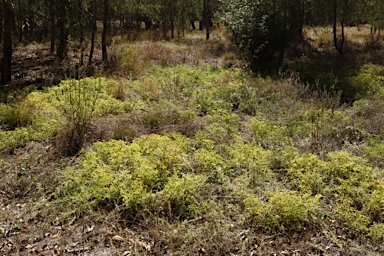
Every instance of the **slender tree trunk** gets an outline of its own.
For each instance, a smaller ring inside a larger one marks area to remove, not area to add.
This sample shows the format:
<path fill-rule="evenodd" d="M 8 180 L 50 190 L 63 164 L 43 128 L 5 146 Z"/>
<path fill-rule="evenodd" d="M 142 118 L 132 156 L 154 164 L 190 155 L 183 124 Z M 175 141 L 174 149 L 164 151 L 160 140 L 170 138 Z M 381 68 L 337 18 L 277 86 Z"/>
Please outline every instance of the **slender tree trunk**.
<path fill-rule="evenodd" d="M 3 31 L 4 33 L 3 28 L 4 28 L 3 24 L 4 16 L 3 18 L 4 13 L 5 12 L 0 10 L 0 42 L 3 42 Z"/>
<path fill-rule="evenodd" d="M 96 0 L 93 0 L 92 3 L 92 27 L 91 42 L 89 58 L 88 64 L 90 65 L 92 62 L 94 50 L 95 44 L 95 37 L 97 28 L 97 24 L 96 15 L 97 9 Z"/>
<path fill-rule="evenodd" d="M 172 17 L 170 25 L 171 27 L 171 38 L 174 38 L 174 32 L 175 28 L 174 23 L 174 18 Z"/>
<path fill-rule="evenodd" d="M 109 27 L 109 22 L 108 24 L 109 16 L 109 0 L 104 0 L 103 13 L 103 24 L 102 43 L 102 58 L 103 62 L 106 62 L 108 60 L 107 47 L 107 39 Z"/>
<path fill-rule="evenodd" d="M 196 30 L 195 21 L 196 20 L 191 19 L 190 22 L 191 26 L 193 30 Z"/>
<path fill-rule="evenodd" d="M 50 47 L 50 52 L 53 53 L 54 53 L 55 49 L 56 36 L 55 17 L 55 12 L 54 0 L 50 0 L 50 7 L 49 5 L 50 11 Z"/>
<path fill-rule="evenodd" d="M 341 27 L 341 40 L 338 40 L 337 35 L 337 19 L 338 9 L 337 0 L 334 0 L 333 11 L 334 18 L 333 23 L 333 29 L 334 45 L 336 49 L 339 53 L 341 56 L 344 52 L 345 34 L 345 18 L 347 17 L 348 13 L 349 2 L 347 1 L 344 2 L 343 11 L 341 15 L 340 25 Z"/>
<path fill-rule="evenodd" d="M 203 18 L 206 28 L 206 40 L 209 40 L 210 36 L 210 6 L 209 1 L 211 0 L 204 0 L 204 2 L 203 9 L 204 7 L 203 14 Z"/>
<path fill-rule="evenodd" d="M 299 10 L 300 14 L 299 19 L 298 30 L 297 30 L 299 38 L 303 38 L 303 30 L 305 14 L 305 2 L 304 0 L 300 0 L 300 5 Z"/>
<path fill-rule="evenodd" d="M 18 41 L 21 42 L 22 42 L 23 34 L 23 22 L 22 17 L 23 17 L 21 4 L 21 0 L 18 0 L 18 11 L 19 13 L 17 21 L 18 38 Z"/>
<path fill-rule="evenodd" d="M 343 53 L 341 48 L 339 46 L 337 35 L 337 13 L 338 9 L 337 0 L 333 0 L 333 39 L 334 45 L 336 50 L 341 54 Z"/>
<path fill-rule="evenodd" d="M 57 57 L 58 55 L 59 59 L 63 59 L 67 56 L 68 50 L 67 41 L 68 37 L 68 33 L 66 27 L 66 22 L 64 21 L 64 17 L 60 17 L 58 21 L 59 33 L 59 43 L 57 51 Z"/>
<path fill-rule="evenodd" d="M 3 48 L 3 58 L 1 74 L 1 84 L 4 85 L 11 81 L 11 72 L 12 50 L 12 35 L 13 9 L 10 0 L 4 0 L 2 1 L 3 5 L 3 18 L 4 32 L 3 37 L 4 35 Z"/>

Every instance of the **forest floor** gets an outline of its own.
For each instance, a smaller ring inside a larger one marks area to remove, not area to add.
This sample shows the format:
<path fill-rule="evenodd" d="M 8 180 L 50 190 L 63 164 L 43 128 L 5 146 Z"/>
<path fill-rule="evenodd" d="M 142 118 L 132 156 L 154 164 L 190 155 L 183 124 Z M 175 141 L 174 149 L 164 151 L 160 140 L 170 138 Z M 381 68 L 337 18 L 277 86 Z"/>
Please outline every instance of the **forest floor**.
<path fill-rule="evenodd" d="M 363 238 L 347 237 L 342 232 L 329 227 L 322 229 L 320 233 L 306 231 L 283 236 L 276 234 L 263 234 L 245 226 L 233 226 L 243 222 L 243 216 L 231 216 L 230 221 L 217 219 L 213 220 L 205 219 L 216 215 L 193 218 L 182 222 L 157 218 L 150 218 L 139 221 L 131 221 L 124 218 L 119 208 L 110 209 L 101 207 L 87 211 L 84 215 L 79 214 L 76 209 L 67 209 L 69 204 L 57 199 L 58 188 L 62 187 L 62 171 L 71 167 L 80 168 L 79 155 L 72 157 L 62 157 L 55 151 L 54 140 L 49 140 L 29 143 L 25 146 L 0 151 L 0 174 L 3 182 L 0 182 L 0 255 L 184 255 L 177 252 L 178 243 L 183 245 L 184 252 L 189 245 L 191 249 L 187 255 L 367 255 L 382 255 L 384 248 L 379 244 L 364 243 Z M 95 59 L 96 67 L 95 76 L 105 75 L 110 77 L 133 80 L 142 78 L 153 66 L 170 67 L 185 65 L 198 68 L 210 64 L 219 68 L 242 67 L 243 63 L 236 55 L 234 47 L 223 37 L 222 33 L 213 34 L 211 40 L 207 42 L 202 39 L 204 35 L 199 32 L 192 32 L 184 38 L 167 41 L 157 41 L 125 42 L 123 37 L 115 37 L 110 49 L 110 67 L 105 69 L 100 62 L 98 54 Z M 58 83 L 63 79 L 73 77 L 76 72 L 73 68 L 79 63 L 80 53 L 70 51 L 70 59 L 59 63 L 45 45 L 18 46 L 14 51 L 12 88 L 22 89 L 47 87 Z M 341 72 L 355 70 L 358 64 L 369 63 L 381 64 L 382 59 L 375 54 L 379 49 L 372 51 L 362 50 L 359 56 L 351 54 L 339 62 L 331 61 L 327 58 L 321 61 L 330 74 L 338 67 L 343 67 Z M 307 32 L 309 45 L 317 49 L 318 56 L 329 55 L 335 60 L 340 59 L 330 47 L 328 31 L 319 29 Z M 305 65 L 308 79 L 319 74 L 306 64 L 318 65 L 311 60 L 295 55 L 296 50 L 287 53 L 295 56 L 288 62 L 287 66 L 298 65 Z M 108 117 L 98 119 L 100 125 L 99 130 L 108 125 Z M 363 37 L 354 43 L 367 44 Z M 354 45 L 350 44 L 351 51 L 355 52 Z M 326 66 L 325 62 L 331 62 L 332 67 Z M 107 134 L 100 141 L 109 139 Z M 183 239 L 190 244 L 181 244 Z M 211 230 L 223 232 L 213 234 Z"/>

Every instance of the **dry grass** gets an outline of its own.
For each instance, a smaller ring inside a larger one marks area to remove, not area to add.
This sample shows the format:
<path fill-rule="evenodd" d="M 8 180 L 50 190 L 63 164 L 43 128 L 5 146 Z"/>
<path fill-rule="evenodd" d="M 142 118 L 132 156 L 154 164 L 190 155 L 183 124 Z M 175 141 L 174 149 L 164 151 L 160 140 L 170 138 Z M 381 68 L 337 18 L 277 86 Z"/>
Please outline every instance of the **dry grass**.
<path fill-rule="evenodd" d="M 124 41 L 120 36 L 114 39 L 115 44 L 111 45 L 110 58 L 110 65 L 108 68 L 110 74 L 122 77 L 129 77 L 134 79 L 144 74 L 148 69 L 154 65 L 165 67 L 181 65 L 196 66 L 202 66 L 208 64 L 212 64 L 221 65 L 223 58 L 227 53 L 233 52 L 234 48 L 228 40 L 224 38 L 222 29 L 214 30 L 212 40 L 205 41 L 203 32 L 195 31 L 187 35 L 183 38 L 177 38 L 166 42 L 162 41 L 152 40 L 129 42 Z"/>

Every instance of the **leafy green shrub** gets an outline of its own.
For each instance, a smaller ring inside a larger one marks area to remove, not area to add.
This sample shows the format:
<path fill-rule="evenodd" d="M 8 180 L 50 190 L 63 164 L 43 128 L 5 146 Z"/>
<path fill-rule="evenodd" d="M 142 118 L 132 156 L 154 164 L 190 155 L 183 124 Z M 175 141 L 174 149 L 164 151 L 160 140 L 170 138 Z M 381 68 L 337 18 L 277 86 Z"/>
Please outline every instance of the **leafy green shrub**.
<path fill-rule="evenodd" d="M 62 90 L 62 96 L 64 103 L 61 105 L 63 113 L 67 120 L 63 128 L 59 133 L 57 140 L 57 145 L 62 153 L 69 156 L 77 154 L 82 147 L 86 139 L 86 135 L 89 130 L 90 125 L 95 112 L 96 105 L 101 88 L 101 82 L 90 79 L 85 79 L 78 81 L 72 80 L 64 82 L 61 86 Z"/>
<path fill-rule="evenodd" d="M 327 180 L 327 184 L 335 184 L 340 185 L 344 182 L 349 180 L 353 182 L 351 185 L 359 186 L 364 185 L 360 182 L 369 182 L 373 181 L 373 170 L 371 167 L 367 166 L 367 162 L 363 158 L 349 155 L 351 154 L 342 150 L 338 152 L 332 152 L 327 155 L 328 161 L 325 172 L 328 178 Z"/>
<path fill-rule="evenodd" d="M 31 125 L 35 116 L 36 108 L 34 102 L 25 100 L 24 101 L 10 105 L 0 104 L 0 123 L 3 129 L 8 130 L 13 130 L 20 127 L 25 127 Z"/>
<path fill-rule="evenodd" d="M 186 219 L 191 218 L 198 215 L 204 211 L 202 207 L 202 203 L 198 199 L 198 195 L 202 194 L 205 184 L 205 177 L 200 175 L 191 174 L 187 174 L 180 177 L 174 176 L 170 178 L 166 184 L 165 183 L 164 189 L 160 194 L 161 198 L 166 202 L 156 209 L 163 209 L 167 216 L 178 219 Z M 159 201 L 161 204 L 162 200 L 160 200 L 155 203 L 155 206 Z"/>
<path fill-rule="evenodd" d="M 364 148 L 364 152 L 370 163 L 374 163 L 380 167 L 383 167 L 384 165 L 384 143 L 379 140 L 371 140 L 367 146 L 365 147 Z"/>
<path fill-rule="evenodd" d="M 245 208 L 248 213 L 250 218 L 254 225 L 260 228 L 264 228 L 268 231 L 279 232 L 300 232 L 303 228 L 316 226 L 316 216 L 318 212 L 320 196 L 312 197 L 308 195 L 300 195 L 296 192 L 292 191 L 283 191 L 279 192 L 271 193 L 268 198 L 268 202 L 265 203 L 254 197 L 249 197 L 244 200 Z"/>
<path fill-rule="evenodd" d="M 239 130 L 241 123 L 239 118 L 236 114 L 231 114 L 225 111 L 216 111 L 211 115 L 207 115 L 203 120 L 206 124 L 203 130 L 198 131 L 195 136 L 196 144 L 204 144 L 205 140 L 213 141 L 216 145 L 227 144 L 230 142 L 236 141 L 239 137 Z"/>
<path fill-rule="evenodd" d="M 359 99 L 364 97 L 379 98 L 384 97 L 384 69 L 382 66 L 374 65 L 364 65 L 359 71 L 357 75 L 355 76 L 342 79 L 337 85 L 342 92 L 342 98 L 347 99 L 354 100 Z"/>
<path fill-rule="evenodd" d="M 370 217 L 372 221 L 377 222 L 384 222 L 384 184 L 381 184 L 381 186 L 379 186 L 369 194 L 364 195 L 364 207 L 363 211 Z"/>
<path fill-rule="evenodd" d="M 3 123 L 3 128 L 8 128 L 4 131 L 0 131 L 0 149 L 12 150 L 18 147 L 21 147 L 32 141 L 46 141 L 52 139 L 57 133 L 57 131 L 60 126 L 60 122 L 58 121 L 59 113 L 44 97 L 45 93 L 43 92 L 32 92 L 24 98 L 21 102 L 10 105 L 0 105 L 0 114 L 6 115 L 0 118 L 8 124 Z"/>
<path fill-rule="evenodd" d="M 291 120 L 287 126 L 290 135 L 295 137 L 295 145 L 296 145 L 312 152 L 316 152 L 320 151 L 324 153 L 343 149 L 343 146 L 348 143 L 353 144 L 360 143 L 364 137 L 364 133 L 359 129 L 351 125 L 351 122 L 349 116 L 340 111 L 329 109 L 317 109 L 311 108 L 299 114 Z"/>
<path fill-rule="evenodd" d="M 336 213 L 336 218 L 341 222 L 343 226 L 348 228 L 350 233 L 361 235 L 365 234 L 368 230 L 368 226 L 370 222 L 370 218 L 361 211 L 360 211 L 354 207 L 354 203 L 352 199 L 344 199 L 338 203 L 333 211 Z"/>
<path fill-rule="evenodd" d="M 240 176 L 244 178 L 248 184 L 249 188 L 254 188 L 262 184 L 267 181 L 269 181 L 275 176 L 270 168 L 270 158 L 272 153 L 271 151 L 267 151 L 258 146 L 251 143 L 243 144 L 245 143 L 235 143 L 227 148 L 228 153 L 228 162 L 230 168 L 230 172 L 231 176 Z"/>
<path fill-rule="evenodd" d="M 230 39 L 237 47 L 244 58 L 250 62 L 251 68 L 255 71 L 266 67 L 269 63 L 270 68 L 277 68 L 282 63 L 273 63 L 273 61 L 277 62 L 282 61 L 275 55 L 289 44 L 295 34 L 296 25 L 289 15 L 281 15 L 295 10 L 289 9 L 283 5 L 277 5 L 278 10 L 273 10 L 273 6 L 271 1 L 239 1 L 228 0 L 222 2 L 222 12 L 219 19 L 223 21 L 230 35 Z M 290 24 L 290 26 L 285 26 L 285 24 Z"/>
<path fill-rule="evenodd" d="M 249 132 L 252 137 L 252 141 L 261 146 L 265 148 L 272 149 L 276 147 L 282 147 L 290 143 L 290 138 L 287 136 L 288 134 L 286 127 L 282 126 L 273 125 L 273 124 L 267 121 L 262 121 L 257 118 L 253 118 L 248 128 Z"/>
<path fill-rule="evenodd" d="M 384 238 L 384 224 L 382 223 L 374 223 L 370 228 L 369 233 L 371 238 L 376 242 L 382 242 L 382 241 Z"/>
<path fill-rule="evenodd" d="M 168 217 L 188 217 L 198 212 L 195 197 L 199 187 L 204 183 L 202 177 L 192 175 L 179 177 L 180 172 L 187 166 L 187 157 L 186 153 L 189 147 L 189 140 L 181 135 L 174 134 L 167 136 L 161 136 L 157 135 L 143 136 L 135 140 L 130 145 L 122 141 L 95 142 L 93 151 L 87 153 L 81 161 L 80 169 L 69 168 L 64 174 L 67 179 L 66 186 L 62 192 L 62 196 L 71 198 L 84 205 L 100 206 L 107 205 L 111 207 L 119 206 L 129 219 L 138 216 L 145 216 L 148 212 L 157 213 L 159 208 L 164 209 L 165 213 L 173 215 Z M 163 199 L 169 200 L 164 204 Z M 174 207 L 168 210 L 167 206 Z"/>
<path fill-rule="evenodd" d="M 223 110 L 231 111 L 232 109 L 232 104 L 229 102 L 225 101 L 225 99 L 216 98 L 217 90 L 213 90 L 209 91 L 205 90 L 206 91 L 198 92 L 198 93 L 196 101 L 197 107 L 201 114 L 204 115 L 211 114 L 218 111 Z"/>
<path fill-rule="evenodd" d="M 325 182 L 324 169 L 326 167 L 326 163 L 314 155 L 303 155 L 292 160 L 289 167 L 287 171 L 290 177 L 290 183 L 292 187 L 301 192 L 310 194 L 314 195 L 318 194 L 322 194 L 326 184 Z"/>

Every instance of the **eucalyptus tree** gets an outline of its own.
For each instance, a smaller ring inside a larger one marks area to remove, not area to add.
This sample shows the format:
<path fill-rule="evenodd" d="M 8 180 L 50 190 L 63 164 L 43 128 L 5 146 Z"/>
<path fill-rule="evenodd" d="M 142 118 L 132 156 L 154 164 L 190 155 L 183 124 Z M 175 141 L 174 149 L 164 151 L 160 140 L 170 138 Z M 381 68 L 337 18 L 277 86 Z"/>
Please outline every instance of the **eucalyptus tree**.
<path fill-rule="evenodd" d="M 331 11 L 333 23 L 332 25 L 333 29 L 333 40 L 335 49 L 342 55 L 344 51 L 345 35 L 345 26 L 359 19 L 357 9 L 359 1 L 357 0 L 331 0 L 331 7 L 332 11 Z M 340 33 L 337 32 L 338 25 L 340 25 L 341 29 Z"/>
<path fill-rule="evenodd" d="M 177 34 L 183 33 L 186 27 L 186 24 L 189 24 L 191 20 L 199 16 L 203 9 L 203 0 L 157 0 L 159 13 L 158 14 L 159 20 L 162 26 L 163 31 L 163 35 L 166 36 L 167 32 L 170 31 L 172 39 L 175 35 L 175 30 L 177 29 L 179 33 Z"/>
<path fill-rule="evenodd" d="M 363 10 L 361 14 L 362 18 L 362 20 L 367 21 L 371 26 L 371 39 L 373 39 L 374 33 L 378 31 L 378 35 L 380 35 L 380 31 L 384 28 L 384 1 L 382 0 L 367 0 L 360 4 L 363 8 L 360 7 L 359 10 Z"/>
<path fill-rule="evenodd" d="M 11 81 L 11 71 L 12 51 L 13 51 L 12 46 L 12 31 L 14 16 L 14 12 L 13 5 L 11 0 L 2 0 L 2 4 L 3 30 L 3 55 L 1 71 L 1 84 L 4 85 Z"/>
<path fill-rule="evenodd" d="M 107 39 L 109 31 L 109 9 L 110 5 L 109 4 L 109 0 L 103 0 L 103 23 L 102 42 L 102 59 L 105 63 L 108 59 L 107 48 Z"/>

